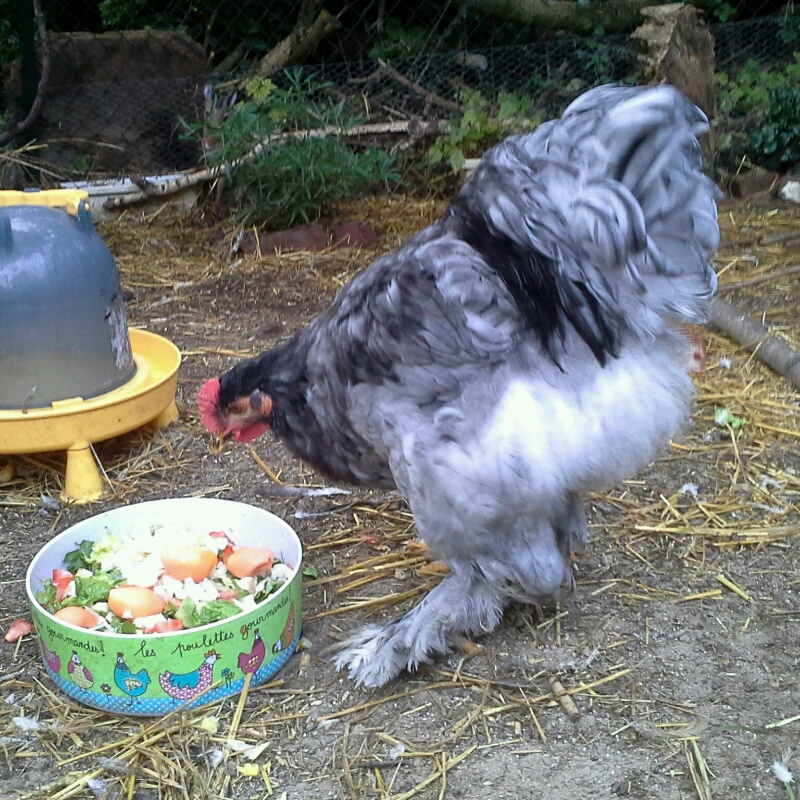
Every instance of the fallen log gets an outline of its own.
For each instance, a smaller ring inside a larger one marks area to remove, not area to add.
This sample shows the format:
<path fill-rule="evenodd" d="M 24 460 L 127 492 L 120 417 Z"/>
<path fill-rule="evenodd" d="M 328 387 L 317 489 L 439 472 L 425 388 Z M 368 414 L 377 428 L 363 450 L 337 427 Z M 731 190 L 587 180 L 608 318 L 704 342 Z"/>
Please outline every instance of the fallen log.
<path fill-rule="evenodd" d="M 279 143 L 291 138 L 323 138 L 336 135 L 346 138 L 404 133 L 413 139 L 438 134 L 440 130 L 440 123 L 437 119 L 429 121 L 413 119 L 382 123 L 368 123 L 345 129 L 334 126 L 284 133 L 267 137 L 242 156 L 230 162 L 213 167 L 187 172 L 172 180 L 154 184 L 142 178 L 133 180 L 141 191 L 111 198 L 104 203 L 104 208 L 111 210 L 123 208 L 154 197 L 168 196 L 192 187 L 224 177 L 231 169 L 251 162 L 258 158 L 269 145 Z"/>
<path fill-rule="evenodd" d="M 711 303 L 710 323 L 739 344 L 751 351 L 764 363 L 776 372 L 787 379 L 795 388 L 800 389 L 800 354 L 782 340 L 770 335 L 769 328 L 748 318 L 746 314 L 734 305 L 716 296 Z"/>

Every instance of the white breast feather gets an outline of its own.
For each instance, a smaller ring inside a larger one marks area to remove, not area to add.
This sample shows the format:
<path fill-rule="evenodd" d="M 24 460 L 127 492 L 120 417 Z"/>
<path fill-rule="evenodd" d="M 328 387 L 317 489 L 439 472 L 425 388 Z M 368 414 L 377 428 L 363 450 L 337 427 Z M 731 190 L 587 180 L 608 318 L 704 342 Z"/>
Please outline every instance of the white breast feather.
<path fill-rule="evenodd" d="M 496 409 L 480 443 L 481 461 L 502 470 L 510 458 L 520 458 L 526 465 L 533 480 L 544 495 L 558 495 L 565 490 L 580 491 L 601 488 L 630 476 L 650 462 L 664 442 L 679 432 L 686 417 L 693 386 L 680 365 L 668 359 L 660 366 L 655 366 L 652 356 L 628 354 L 598 370 L 594 379 L 572 392 L 540 381 L 518 379 L 511 383 Z"/>

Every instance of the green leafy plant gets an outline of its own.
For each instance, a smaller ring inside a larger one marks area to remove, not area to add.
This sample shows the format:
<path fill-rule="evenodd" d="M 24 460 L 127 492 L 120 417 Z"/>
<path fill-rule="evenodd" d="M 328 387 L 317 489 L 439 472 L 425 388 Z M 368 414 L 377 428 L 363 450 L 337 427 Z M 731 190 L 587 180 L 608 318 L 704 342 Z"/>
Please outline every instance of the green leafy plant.
<path fill-rule="evenodd" d="M 800 163 L 800 53 L 795 53 L 794 61 L 784 70 L 766 70 L 756 61 L 750 59 L 734 77 L 722 72 L 716 76 L 718 109 L 722 117 L 731 120 L 743 120 L 745 124 L 729 125 L 731 132 L 723 134 L 718 141 L 718 148 L 734 154 L 738 161 L 743 155 L 759 166 L 778 170 L 790 168 Z M 750 130 L 749 134 L 740 131 L 742 127 Z"/>
<path fill-rule="evenodd" d="M 783 42 L 789 44 L 794 44 L 800 41 L 800 17 L 792 14 L 786 14 L 783 18 L 781 28 L 777 37 Z"/>
<path fill-rule="evenodd" d="M 177 19 L 164 13 L 153 13 L 146 0 L 100 0 L 97 6 L 104 27 L 108 29 L 122 29 L 140 24 L 142 20 L 146 19 L 148 23 L 154 27 L 170 27 L 176 23 Z"/>
<path fill-rule="evenodd" d="M 778 170 L 786 169 L 800 163 L 800 87 L 784 85 L 772 89 L 769 94 L 770 104 L 759 128 L 749 134 L 748 143 L 752 159 L 757 163 L 767 168 Z"/>
<path fill-rule="evenodd" d="M 17 6 L 12 6 L 8 0 L 3 0 L 0 3 L 0 63 L 7 64 L 15 58 L 19 56 L 20 45 L 16 21 L 16 16 L 19 12 Z"/>
<path fill-rule="evenodd" d="M 756 61 L 750 58 L 735 76 L 730 76 L 723 71 L 715 75 L 718 109 L 723 113 L 734 116 L 744 116 L 755 113 L 765 112 L 769 108 L 770 91 L 777 86 L 785 85 L 787 81 L 796 80 L 800 75 L 800 65 L 796 57 L 794 63 L 785 71 L 774 71 L 766 70 Z"/>
<path fill-rule="evenodd" d="M 369 53 L 369 59 L 385 59 L 406 56 L 412 56 L 421 53 L 427 45 L 430 34 L 426 29 L 420 26 L 405 27 L 401 21 L 394 17 L 390 17 L 386 21 L 381 39 L 373 46 Z"/>
<path fill-rule="evenodd" d="M 445 129 L 445 134 L 439 137 L 427 152 L 426 159 L 429 164 L 448 163 L 453 172 L 459 172 L 469 156 L 477 156 L 511 130 L 523 128 L 535 128 L 541 119 L 534 109 L 532 99 L 501 91 L 495 107 L 478 92 L 470 89 L 462 89 L 458 95 L 458 99 L 465 109 L 460 118 L 448 124 Z"/>
<path fill-rule="evenodd" d="M 713 0 L 709 9 L 715 18 L 720 22 L 727 22 L 735 17 L 738 12 L 736 6 L 729 3 L 724 0 Z"/>
<path fill-rule="evenodd" d="M 160 30 L 183 31 L 199 42 L 205 42 L 208 49 L 217 59 L 238 48 L 251 53 L 266 52 L 290 31 L 296 19 L 298 4 L 284 0 L 273 0 L 268 4 L 255 0 L 240 0 L 235 7 L 235 13 L 225 13 L 219 0 L 172 0 L 168 3 L 160 3 L 153 0 L 101 0 L 95 5 L 99 16 L 99 26 L 94 32 L 101 30 Z M 53 26 L 55 30 L 73 30 L 77 19 L 73 3 L 52 4 L 48 9 L 48 27 Z"/>
<path fill-rule="evenodd" d="M 213 133 L 216 148 L 208 156 L 210 165 L 229 164 L 229 186 L 240 207 L 241 222 L 276 227 L 312 220 L 336 203 L 380 186 L 386 187 L 400 180 L 395 168 L 396 156 L 373 147 L 354 149 L 337 133 L 360 123 L 361 119 L 347 113 L 344 102 L 334 102 L 327 95 L 328 84 L 319 83 L 298 71 L 286 72 L 286 86 L 280 87 L 268 80 L 254 79 L 246 86 L 247 99 L 235 105 Z"/>
<path fill-rule="evenodd" d="M 598 27 L 593 31 L 593 35 L 582 40 L 581 46 L 576 52 L 577 61 L 584 63 L 587 68 L 593 72 L 596 83 L 607 83 L 613 79 L 613 65 L 611 55 L 611 49 L 604 38 L 605 32 L 602 27 Z"/>

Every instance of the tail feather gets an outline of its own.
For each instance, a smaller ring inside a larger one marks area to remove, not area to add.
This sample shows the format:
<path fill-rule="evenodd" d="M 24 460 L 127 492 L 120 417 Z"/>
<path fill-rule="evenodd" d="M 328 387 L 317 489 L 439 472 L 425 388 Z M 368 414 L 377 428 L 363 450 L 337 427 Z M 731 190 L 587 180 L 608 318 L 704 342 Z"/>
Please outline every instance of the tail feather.
<path fill-rule="evenodd" d="M 451 212 L 462 222 L 464 237 L 490 259 L 493 253 L 512 256 L 513 265 L 493 263 L 534 328 L 537 303 L 555 303 L 559 318 L 569 321 L 600 359 L 614 354 L 616 344 L 625 330 L 641 335 L 659 332 L 667 322 L 705 323 L 709 302 L 716 289 L 716 277 L 709 262 L 719 243 L 716 203 L 718 190 L 702 170 L 702 153 L 697 137 L 709 129 L 705 115 L 670 85 L 648 89 L 606 86 L 585 93 L 566 110 L 563 117 L 527 135 L 512 137 L 488 152 Z M 530 296 L 530 287 L 545 284 L 550 288 L 546 300 Z M 542 339 L 556 339 L 563 324 L 552 324 Z M 517 274 L 533 268 L 538 273 L 533 284 Z M 507 243 L 504 249 L 487 244 L 487 236 Z M 553 274 L 541 276 L 543 263 Z"/>

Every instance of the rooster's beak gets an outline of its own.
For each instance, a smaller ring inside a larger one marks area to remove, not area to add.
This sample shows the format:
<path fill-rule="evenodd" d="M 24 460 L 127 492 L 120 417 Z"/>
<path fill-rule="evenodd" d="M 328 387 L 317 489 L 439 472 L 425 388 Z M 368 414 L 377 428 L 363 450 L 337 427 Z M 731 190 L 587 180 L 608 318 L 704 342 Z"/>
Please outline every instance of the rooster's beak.
<path fill-rule="evenodd" d="M 213 441 L 211 446 L 212 452 L 216 454 L 221 452 L 224 450 L 227 443 L 232 437 L 234 433 L 230 432 L 228 433 L 222 434 L 215 437 Z"/>

